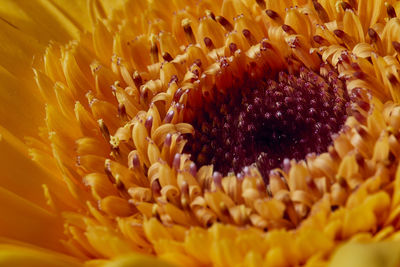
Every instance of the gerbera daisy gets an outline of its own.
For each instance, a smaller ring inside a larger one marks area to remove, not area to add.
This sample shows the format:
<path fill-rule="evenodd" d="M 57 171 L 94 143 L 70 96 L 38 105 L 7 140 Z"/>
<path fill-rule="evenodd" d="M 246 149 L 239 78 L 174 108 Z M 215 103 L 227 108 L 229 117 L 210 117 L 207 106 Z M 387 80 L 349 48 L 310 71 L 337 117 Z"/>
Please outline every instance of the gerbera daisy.
<path fill-rule="evenodd" d="M 7 1 L 0 6 L 1 58 L 0 156 L 2 169 L 0 184 L 0 265 L 45 266 L 125 266 L 129 265 L 234 266 L 346 266 L 387 266 L 399 264 L 400 168 L 400 82 L 399 69 L 400 37 L 399 2 L 307 0 L 289 1 L 253 0 L 99 1 Z"/>

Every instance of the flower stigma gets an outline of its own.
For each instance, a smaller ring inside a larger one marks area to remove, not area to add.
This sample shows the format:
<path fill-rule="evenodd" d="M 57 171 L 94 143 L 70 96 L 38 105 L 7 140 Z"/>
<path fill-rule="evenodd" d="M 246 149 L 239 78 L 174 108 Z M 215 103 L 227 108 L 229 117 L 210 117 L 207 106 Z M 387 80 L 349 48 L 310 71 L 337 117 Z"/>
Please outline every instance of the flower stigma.
<path fill-rule="evenodd" d="M 231 172 L 239 173 L 247 166 L 255 164 L 265 180 L 268 181 L 269 172 L 275 168 L 282 167 L 284 159 L 304 159 L 309 152 L 319 154 L 327 151 L 332 142 L 332 135 L 339 132 L 350 112 L 350 103 L 344 80 L 339 78 L 337 72 L 327 64 L 323 64 L 318 73 L 303 67 L 293 74 L 283 71 L 273 74 L 268 74 L 261 80 L 255 80 L 249 79 L 241 85 L 229 89 L 226 94 L 216 92 L 214 102 L 208 102 L 202 110 L 198 110 L 194 125 L 196 133 L 190 138 L 185 151 L 192 154 L 192 159 L 199 165 L 213 164 L 216 170 L 225 175 Z"/>

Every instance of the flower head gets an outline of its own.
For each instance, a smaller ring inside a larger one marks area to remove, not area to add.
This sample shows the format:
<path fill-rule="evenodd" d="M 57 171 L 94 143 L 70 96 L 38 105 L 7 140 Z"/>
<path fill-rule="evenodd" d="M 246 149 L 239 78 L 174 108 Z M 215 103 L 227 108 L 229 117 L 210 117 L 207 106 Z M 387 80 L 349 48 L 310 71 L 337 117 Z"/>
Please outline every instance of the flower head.
<path fill-rule="evenodd" d="M 322 265 L 341 264 L 340 258 L 352 251 L 372 251 L 390 261 L 393 253 L 379 253 L 388 243 L 398 247 L 400 126 L 399 28 L 399 3 L 378 1 L 305 1 L 228 0 L 126 1 L 114 8 L 106 2 L 90 0 L 87 6 L 88 17 L 82 16 L 85 10 L 71 4 L 45 1 L 39 5 L 9 3 L 28 16 L 32 7 L 41 17 L 32 18 L 37 26 L 44 25 L 44 33 L 34 43 L 32 36 L 38 36 L 38 30 L 6 14 L 0 25 L 15 37 L 17 56 L 5 56 L 4 77 L 18 85 L 17 76 L 26 75 L 20 84 L 36 93 L 27 95 L 21 90 L 14 96 L 4 96 L 13 100 L 1 121 L 0 142 L 4 148 L 0 154 L 11 167 L 0 184 L 0 202 L 11 204 L 0 209 L 8 220 L 0 220 L 5 256 L 0 261 L 15 263 L 14 251 L 26 250 L 26 260 L 47 263 L 57 260 L 66 264 L 107 264 L 118 256 L 129 255 L 114 264 L 155 264 L 154 256 L 176 265 L 257 266 L 264 264 L 274 266 Z M 12 59 L 31 64 L 33 73 L 10 63 Z M 373 243 L 383 240 L 387 243 L 338 247 L 347 242 Z"/>

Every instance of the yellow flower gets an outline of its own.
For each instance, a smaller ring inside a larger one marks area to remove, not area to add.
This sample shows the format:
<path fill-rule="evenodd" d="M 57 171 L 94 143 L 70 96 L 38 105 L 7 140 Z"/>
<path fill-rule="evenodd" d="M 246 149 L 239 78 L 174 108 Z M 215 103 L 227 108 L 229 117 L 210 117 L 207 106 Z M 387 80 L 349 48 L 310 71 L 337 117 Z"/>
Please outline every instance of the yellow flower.
<path fill-rule="evenodd" d="M 344 258 L 353 258 L 346 263 L 376 266 L 398 264 L 400 200 L 400 82 L 399 69 L 400 38 L 399 1 L 358 1 L 186 0 L 67 1 L 57 0 L 19 1 L 4 0 L 0 8 L 1 54 L 0 160 L 2 168 L 0 183 L 0 266 L 165 266 L 169 264 L 185 266 L 342 266 Z M 367 254 L 370 261 L 358 261 Z"/>

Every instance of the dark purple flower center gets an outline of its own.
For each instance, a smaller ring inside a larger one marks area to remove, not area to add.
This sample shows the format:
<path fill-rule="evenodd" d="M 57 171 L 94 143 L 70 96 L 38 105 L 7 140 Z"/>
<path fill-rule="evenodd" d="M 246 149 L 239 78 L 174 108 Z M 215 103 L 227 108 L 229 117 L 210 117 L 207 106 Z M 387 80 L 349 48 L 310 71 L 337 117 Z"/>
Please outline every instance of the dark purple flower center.
<path fill-rule="evenodd" d="M 344 82 L 340 79 L 335 71 L 330 71 L 322 76 L 302 67 L 296 75 L 280 72 L 274 78 L 263 81 L 248 81 L 242 87 L 229 90 L 229 94 L 216 94 L 214 103 L 206 103 L 202 110 L 196 113 L 196 118 L 193 124 L 195 128 L 195 133 L 189 140 L 184 152 L 190 153 L 197 165 L 214 164 L 214 170 L 225 175 L 229 172 L 239 173 L 244 167 L 255 163 L 266 181 L 271 169 L 281 167 L 284 159 L 304 159 L 309 152 L 319 154 L 325 152 L 332 141 L 331 135 L 339 131 L 347 118 L 347 114 L 349 99 Z"/>

